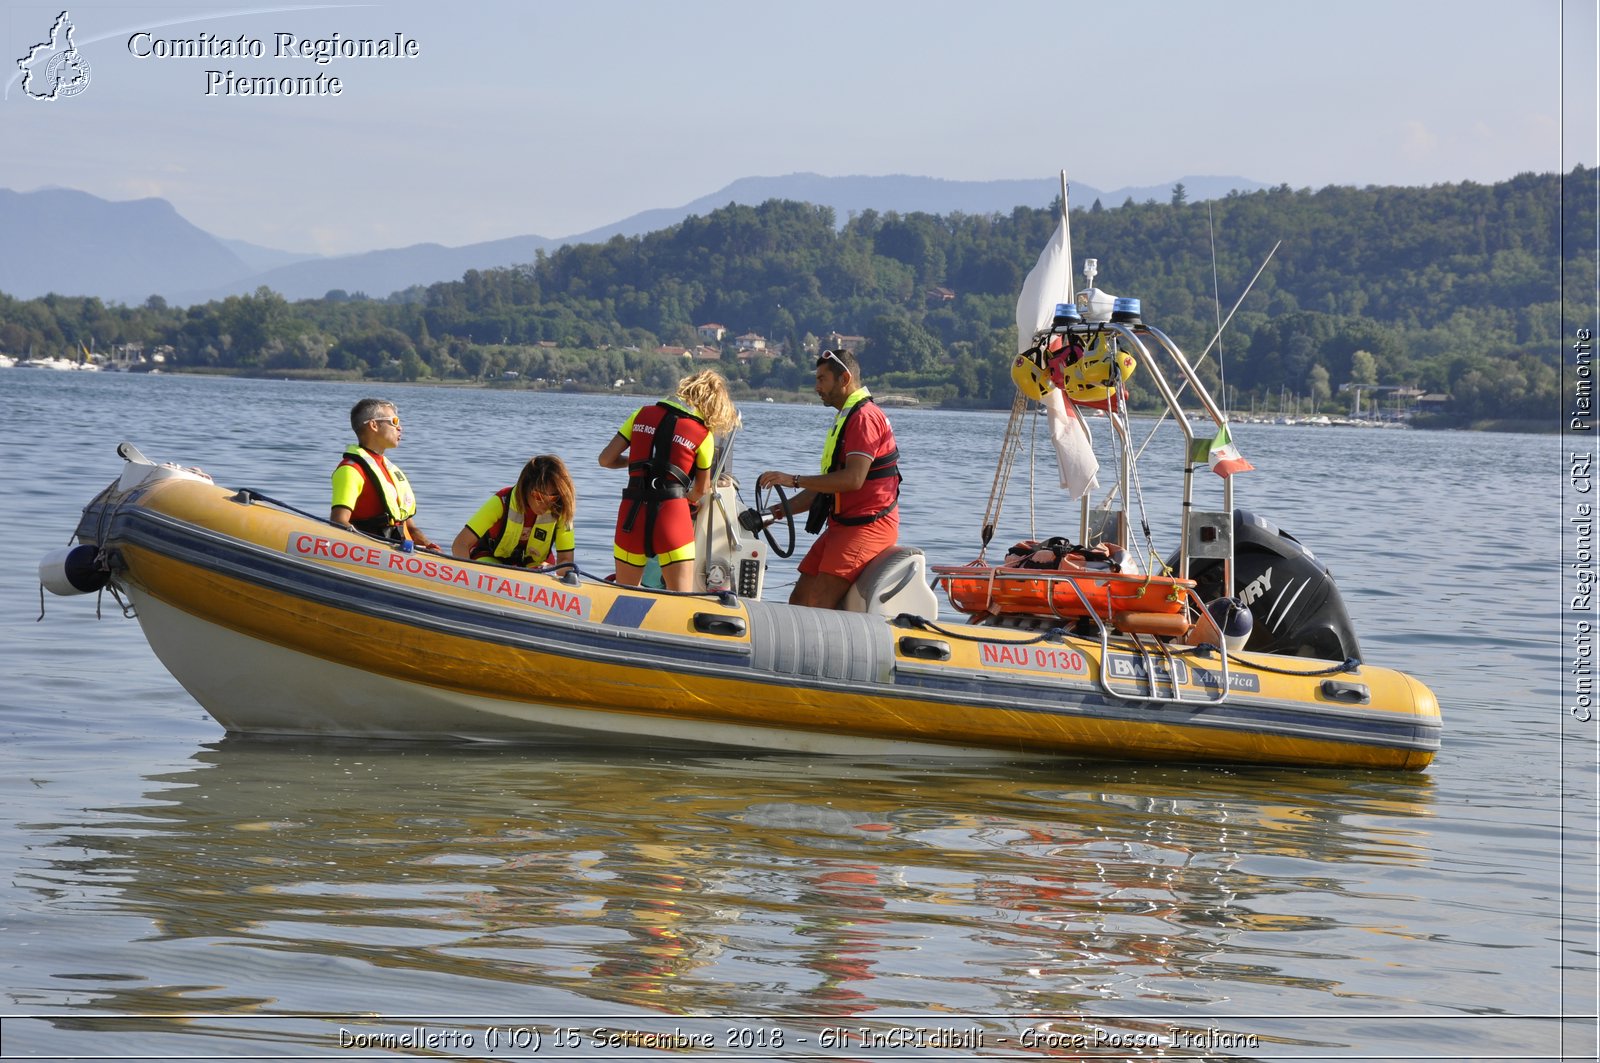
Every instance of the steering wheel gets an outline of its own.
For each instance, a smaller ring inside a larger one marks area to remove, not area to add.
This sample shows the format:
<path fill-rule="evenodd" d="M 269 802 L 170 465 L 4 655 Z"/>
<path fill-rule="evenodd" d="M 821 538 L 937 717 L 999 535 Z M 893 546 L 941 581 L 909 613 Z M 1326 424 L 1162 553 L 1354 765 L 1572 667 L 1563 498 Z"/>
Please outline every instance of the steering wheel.
<path fill-rule="evenodd" d="M 787 495 L 781 486 L 774 485 L 772 489 L 776 492 L 779 503 L 783 511 L 783 520 L 787 526 L 787 549 L 780 549 L 770 529 L 772 524 L 763 524 L 761 531 L 774 555 L 786 559 L 793 555 L 796 543 L 794 516 L 787 503 Z M 756 508 L 761 511 L 768 511 L 768 504 L 763 498 L 763 490 L 758 487 L 756 491 Z"/>

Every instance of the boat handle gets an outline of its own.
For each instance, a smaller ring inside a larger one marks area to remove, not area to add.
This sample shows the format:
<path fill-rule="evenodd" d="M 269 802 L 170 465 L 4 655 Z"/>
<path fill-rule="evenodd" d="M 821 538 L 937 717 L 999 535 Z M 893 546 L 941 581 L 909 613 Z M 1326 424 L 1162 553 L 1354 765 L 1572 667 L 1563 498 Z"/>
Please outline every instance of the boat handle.
<path fill-rule="evenodd" d="M 1321 685 L 1321 691 L 1324 696 L 1333 701 L 1354 704 L 1370 704 L 1370 690 L 1365 684 L 1345 682 L 1326 678 Z"/>
<path fill-rule="evenodd" d="M 899 581 L 892 587 L 881 591 L 877 596 L 880 603 L 886 603 L 906 587 L 915 575 L 914 567 L 907 566 L 901 575 Z"/>
<path fill-rule="evenodd" d="M 898 643 L 900 654 L 919 660 L 949 661 L 951 655 L 950 646 L 946 641 L 910 636 L 902 636 Z"/>
<path fill-rule="evenodd" d="M 742 637 L 746 632 L 746 623 L 743 617 L 698 612 L 693 614 L 692 623 L 695 630 L 702 633 L 725 636 Z"/>

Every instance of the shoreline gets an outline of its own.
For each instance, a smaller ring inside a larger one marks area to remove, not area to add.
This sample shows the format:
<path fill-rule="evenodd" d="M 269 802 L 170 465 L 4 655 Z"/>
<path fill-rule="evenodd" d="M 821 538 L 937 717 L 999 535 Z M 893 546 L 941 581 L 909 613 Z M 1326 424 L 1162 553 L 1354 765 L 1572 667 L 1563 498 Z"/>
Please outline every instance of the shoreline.
<path fill-rule="evenodd" d="M 427 378 L 413 380 L 373 378 L 354 372 L 331 370 L 284 370 L 272 372 L 238 369 L 176 368 L 113 375 L 145 376 L 158 375 L 309 382 L 362 383 L 465 389 L 606 395 L 647 398 L 655 394 L 653 390 L 632 386 L 609 388 L 574 383 L 544 387 L 525 380 L 446 380 Z M 1561 432 L 1561 424 L 1523 419 L 1480 419 L 1465 423 L 1440 415 L 1433 414 L 1398 423 L 1405 429 L 1425 431 L 1461 431 L 1494 434 L 1505 433 L 1551 435 Z M 886 393 L 876 398 L 887 408 L 966 412 L 982 410 L 1004 413 L 1004 407 L 987 407 L 925 399 L 904 393 Z M 730 392 L 737 400 L 805 405 L 815 400 L 811 392 L 753 389 L 730 381 Z M 1348 422 L 1316 427 L 1394 429 L 1372 423 Z M 1132 415 L 1160 416 L 1160 410 L 1132 408 Z M 1263 423 L 1252 427 L 1296 427 Z"/>

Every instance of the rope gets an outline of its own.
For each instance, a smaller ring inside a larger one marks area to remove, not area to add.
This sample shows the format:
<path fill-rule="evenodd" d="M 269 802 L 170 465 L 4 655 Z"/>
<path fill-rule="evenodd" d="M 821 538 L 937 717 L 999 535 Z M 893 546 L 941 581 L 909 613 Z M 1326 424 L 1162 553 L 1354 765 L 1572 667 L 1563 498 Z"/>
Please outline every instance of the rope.
<path fill-rule="evenodd" d="M 1269 252 L 1261 265 L 1247 284 L 1227 316 L 1222 322 L 1212 340 L 1196 359 L 1191 363 L 1191 367 L 1197 371 L 1212 349 L 1220 343 L 1222 331 L 1229 323 L 1281 245 L 1280 239 Z M 1148 446 L 1163 423 L 1171 413 L 1170 408 L 1162 411 L 1155 424 L 1136 454 L 1136 458 L 1141 455 Z M 1179 383 L 1174 393 L 1174 399 L 1180 398 L 1188 385 L 1187 377 Z"/>
<path fill-rule="evenodd" d="M 715 599 L 719 604 L 729 607 L 735 606 L 739 600 L 737 595 L 730 591 L 674 591 L 669 589 L 617 584 L 614 579 L 598 576 L 581 569 L 575 564 L 553 566 L 552 569 L 534 570 L 546 573 L 557 568 L 565 568 L 580 577 L 594 582 L 608 584 L 625 589 L 658 595 L 674 597 Z"/>
<path fill-rule="evenodd" d="M 247 505 L 255 501 L 268 503 L 286 511 L 305 517 L 316 522 L 338 528 L 342 531 L 356 530 L 334 523 L 325 516 L 308 512 L 265 494 L 254 488 L 240 488 L 231 499 Z M 361 533 L 382 542 L 393 542 L 362 531 Z"/>
<path fill-rule="evenodd" d="M 1049 629 L 1044 634 L 1025 639 L 1004 639 L 970 635 L 949 630 L 934 622 L 916 614 L 902 613 L 895 617 L 893 622 L 897 625 L 932 631 L 952 639 L 1001 645 L 1031 645 L 1047 641 L 1063 641 L 1069 633 L 1068 629 L 1059 627 Z"/>
<path fill-rule="evenodd" d="M 241 500 L 266 502 L 292 513 L 348 531 L 341 525 L 335 525 L 327 519 L 302 510 L 250 488 L 242 488 L 234 497 Z M 580 577 L 599 583 L 614 582 L 581 569 L 575 562 L 561 562 L 522 571 L 548 575 L 572 573 Z M 737 598 L 729 592 L 724 591 L 710 592 L 681 591 L 639 587 L 645 591 L 668 596 L 713 598 L 725 605 L 731 605 Z M 485 562 L 468 560 L 463 563 L 498 569 L 506 567 Z M 378 541 L 392 544 L 391 540 L 369 535 Z M 784 494 L 778 489 L 781 500 Z"/>
<path fill-rule="evenodd" d="M 251 505 L 256 501 L 268 503 L 283 510 L 344 532 L 354 531 L 372 540 L 394 547 L 398 545 L 395 540 L 369 533 L 355 527 L 338 524 L 327 517 L 309 512 L 267 495 L 256 489 L 250 488 L 240 488 L 229 500 Z M 451 556 L 442 547 L 438 552 L 446 556 Z M 418 552 L 425 553 L 429 552 L 418 547 Z M 486 563 L 470 561 L 466 563 L 481 564 Z M 562 567 L 558 565 L 546 567 Z"/>
<path fill-rule="evenodd" d="M 1157 553 L 1142 488 L 1142 480 L 1136 455 L 1130 463 L 1131 499 L 1137 506 L 1140 522 L 1140 528 L 1148 558 L 1146 568 L 1152 574 L 1169 574 L 1165 560 Z M 1126 414 L 1123 413 L 1123 425 L 1127 428 Z M 1128 529 L 1128 534 L 1132 535 L 1132 529 Z M 1129 438 L 1131 444 L 1131 432 Z"/>
<path fill-rule="evenodd" d="M 99 523 L 95 539 L 96 544 L 104 541 L 109 519 L 106 509 L 101 503 L 112 494 L 118 485 L 118 481 L 112 481 L 95 496 L 85 509 L 99 507 Z M 36 623 L 44 620 L 46 614 L 45 595 L 45 587 L 42 579 L 39 585 L 40 601 L 40 613 L 36 619 Z M 71 546 L 73 542 L 83 542 L 76 531 L 68 536 L 67 545 Z M 97 621 L 100 617 L 100 595 L 97 595 Z M 129 616 L 128 610 L 124 606 L 124 614 Z"/>
<path fill-rule="evenodd" d="M 1035 637 L 1024 639 L 1004 639 L 982 636 L 976 636 L 950 630 L 917 614 L 903 613 L 893 618 L 896 625 L 931 631 L 955 640 L 1003 645 L 1031 645 L 1043 642 L 1063 642 L 1071 633 L 1068 628 L 1054 627 Z M 1172 656 L 1207 656 L 1220 652 L 1230 661 L 1254 670 L 1293 677 L 1315 677 L 1358 672 L 1361 662 L 1353 657 L 1324 669 L 1309 671 L 1297 671 L 1244 660 L 1236 655 L 1222 650 L 1208 643 L 1179 651 Z"/>
<path fill-rule="evenodd" d="M 137 612 L 130 601 L 124 601 L 120 593 L 112 582 L 108 582 L 96 599 L 97 613 L 97 620 L 101 618 L 101 608 L 104 592 L 109 591 L 114 600 L 119 607 L 125 619 L 137 619 Z"/>
<path fill-rule="evenodd" d="M 1359 659 L 1353 657 L 1324 669 L 1309 671 L 1298 671 L 1280 668 L 1256 662 L 1247 661 L 1233 653 L 1221 650 L 1213 644 L 1206 643 L 1179 652 L 1176 656 L 1209 655 L 1219 652 L 1230 661 L 1250 669 L 1293 677 L 1315 677 L 1346 673 L 1358 673 L 1361 663 Z"/>
<path fill-rule="evenodd" d="M 981 542 L 977 561 L 981 562 L 998 523 L 1006 489 L 1021 441 L 1021 420 L 1028 401 L 1020 392 L 1015 396 L 1010 416 L 1001 444 L 1001 448 L 980 534 Z"/>
<path fill-rule="evenodd" d="M 1029 440 L 1028 489 L 1029 517 L 1029 538 L 1038 539 L 1037 527 L 1036 500 L 1037 445 L 1040 418 L 1037 414 L 1033 416 Z M 1044 420 L 1049 420 L 1047 411 Z"/>
<path fill-rule="evenodd" d="M 1208 202 L 1208 228 L 1210 239 L 1211 262 L 1213 274 L 1214 306 L 1217 328 L 1215 341 L 1218 361 L 1219 389 L 1222 397 L 1221 408 L 1226 420 L 1229 412 L 1225 369 L 1225 362 L 1222 341 L 1223 324 L 1221 320 L 1220 299 L 1220 290 L 1215 243 L 1215 230 L 1212 209 L 1212 204 Z"/>
<path fill-rule="evenodd" d="M 1301 677 L 1312 677 L 1332 675 L 1342 673 L 1358 673 L 1361 662 L 1355 658 L 1348 658 L 1343 662 L 1325 669 L 1310 671 L 1298 671 L 1283 669 L 1257 663 L 1248 662 L 1229 653 L 1228 659 L 1244 666 L 1281 675 Z"/>

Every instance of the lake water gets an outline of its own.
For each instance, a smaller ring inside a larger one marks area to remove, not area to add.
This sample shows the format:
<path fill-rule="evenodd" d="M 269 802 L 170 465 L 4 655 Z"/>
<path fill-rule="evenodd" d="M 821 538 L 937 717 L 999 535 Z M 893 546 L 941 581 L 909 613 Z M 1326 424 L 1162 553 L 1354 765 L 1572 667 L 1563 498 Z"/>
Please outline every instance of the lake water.
<path fill-rule="evenodd" d="M 1412 672 L 1435 689 L 1445 713 L 1444 750 L 1423 774 L 1122 765 L 946 762 L 228 739 L 167 673 L 109 598 L 39 599 L 36 560 L 69 540 L 80 508 L 120 470 L 119 441 L 320 513 L 354 399 L 376 392 L 398 403 L 406 430 L 397 458 L 417 485 L 424 529 L 443 540 L 533 452 L 564 454 L 579 483 L 578 562 L 603 574 L 621 479 L 593 459 L 636 402 L 625 397 L 0 370 L 0 486 L 10 547 L 0 563 L 3 745 L 3 1053 L 9 1057 L 187 1058 L 404 1056 L 597 1059 L 685 1052 L 704 1058 L 1594 1059 L 1595 1051 L 1595 735 L 1562 705 L 1561 444 L 1558 438 L 1240 425 L 1235 437 L 1258 471 L 1237 476 L 1238 502 L 1289 529 L 1334 568 L 1368 661 Z M 1002 414 L 892 410 L 906 475 L 902 539 L 950 562 L 972 559 L 1004 418 Z M 820 405 L 748 404 L 734 468 L 747 485 L 761 469 L 812 466 L 830 415 Z M 1169 424 L 1145 456 L 1151 524 L 1171 526 L 1175 436 Z M 1001 546 L 1029 534 L 1028 484 L 1014 483 L 998 537 Z M 1073 530 L 1056 490 L 1034 491 L 1037 533 Z M 767 597 L 786 598 L 795 562 L 774 561 Z"/>

